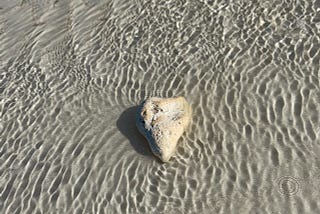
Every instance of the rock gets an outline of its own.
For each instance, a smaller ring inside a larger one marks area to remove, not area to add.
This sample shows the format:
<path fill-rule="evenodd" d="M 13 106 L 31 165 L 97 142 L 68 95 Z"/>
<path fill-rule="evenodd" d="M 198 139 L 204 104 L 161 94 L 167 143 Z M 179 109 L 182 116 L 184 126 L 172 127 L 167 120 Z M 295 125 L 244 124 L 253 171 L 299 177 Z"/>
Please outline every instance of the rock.
<path fill-rule="evenodd" d="M 190 106 L 184 97 L 164 98 L 153 97 L 147 99 L 139 106 L 136 118 L 136 124 L 139 130 L 146 138 L 153 153 L 158 157 L 164 162 L 166 162 L 174 155 L 178 141 L 181 136 L 190 123 L 192 111 Z"/>

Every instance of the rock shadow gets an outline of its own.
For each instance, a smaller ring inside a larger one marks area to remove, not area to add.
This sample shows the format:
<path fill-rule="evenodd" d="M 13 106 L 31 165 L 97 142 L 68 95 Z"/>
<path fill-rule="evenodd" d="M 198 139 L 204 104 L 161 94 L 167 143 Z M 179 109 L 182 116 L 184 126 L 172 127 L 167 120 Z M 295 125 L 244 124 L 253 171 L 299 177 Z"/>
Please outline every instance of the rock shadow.
<path fill-rule="evenodd" d="M 127 109 L 122 113 L 117 121 L 117 127 L 122 134 L 128 138 L 133 148 L 140 154 L 147 156 L 151 156 L 153 155 L 151 151 L 147 141 L 145 138 L 138 130 L 135 123 L 135 119 L 136 113 L 138 109 L 138 106 L 134 106 Z"/>

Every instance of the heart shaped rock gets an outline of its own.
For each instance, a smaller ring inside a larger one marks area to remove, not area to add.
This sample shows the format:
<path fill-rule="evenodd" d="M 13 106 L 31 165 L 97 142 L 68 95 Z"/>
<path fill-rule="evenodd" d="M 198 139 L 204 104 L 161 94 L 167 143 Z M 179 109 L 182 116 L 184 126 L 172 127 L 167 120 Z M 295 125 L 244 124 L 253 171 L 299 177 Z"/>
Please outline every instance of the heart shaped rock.
<path fill-rule="evenodd" d="M 136 124 L 139 130 L 146 138 L 153 153 L 158 157 L 164 162 L 167 162 L 174 154 L 177 146 L 178 140 L 181 136 L 190 123 L 192 112 L 191 108 L 184 97 L 164 98 L 153 97 L 147 99 L 139 106 L 136 119 Z"/>

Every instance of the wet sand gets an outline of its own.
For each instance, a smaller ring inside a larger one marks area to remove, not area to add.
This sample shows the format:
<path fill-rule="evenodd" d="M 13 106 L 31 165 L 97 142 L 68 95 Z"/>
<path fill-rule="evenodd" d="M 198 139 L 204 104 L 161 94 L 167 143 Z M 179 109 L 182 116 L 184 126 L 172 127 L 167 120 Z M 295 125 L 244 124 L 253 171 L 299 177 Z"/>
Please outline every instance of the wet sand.
<path fill-rule="evenodd" d="M 320 213 L 320 156 L 319 141 L 320 135 L 319 44 L 320 36 L 319 1 L 305 1 L 293 3 L 282 1 L 211 1 L 207 0 L 187 1 L 145 1 L 71 0 L 67 1 L 31 0 L 16 1 L 2 0 L 0 7 L 0 213 L 173 213 L 266 213 L 270 214 L 301 213 Z M 191 127 L 180 140 L 176 156 L 164 165 L 153 156 L 145 139 L 135 127 L 134 114 L 139 103 L 150 96 L 168 97 L 184 96 L 192 106 L 193 114 Z"/>

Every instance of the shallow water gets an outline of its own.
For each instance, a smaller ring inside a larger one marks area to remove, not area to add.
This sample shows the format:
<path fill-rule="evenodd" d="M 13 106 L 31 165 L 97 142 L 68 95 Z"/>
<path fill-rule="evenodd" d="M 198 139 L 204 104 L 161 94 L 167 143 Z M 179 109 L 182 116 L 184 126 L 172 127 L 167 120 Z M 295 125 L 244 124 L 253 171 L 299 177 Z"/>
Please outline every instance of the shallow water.
<path fill-rule="evenodd" d="M 320 0 L 292 2 L 282 0 L 256 1 L 230 1 L 188 0 L 164 1 L 142 0 L 93 0 L 23 0 L 19 1 L 1 0 L 0 6 L 0 213 L 209 213 L 267 213 L 271 214 L 296 213 L 320 213 L 320 121 L 319 116 L 320 104 L 319 75 Z M 151 154 L 145 139 L 138 132 L 134 124 L 135 106 L 149 96 L 169 97 L 184 95 L 193 107 L 193 119 L 190 128 L 182 137 L 175 157 L 168 163 L 162 164 Z"/>

